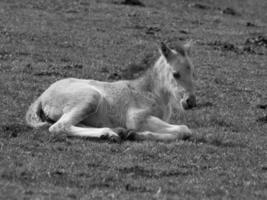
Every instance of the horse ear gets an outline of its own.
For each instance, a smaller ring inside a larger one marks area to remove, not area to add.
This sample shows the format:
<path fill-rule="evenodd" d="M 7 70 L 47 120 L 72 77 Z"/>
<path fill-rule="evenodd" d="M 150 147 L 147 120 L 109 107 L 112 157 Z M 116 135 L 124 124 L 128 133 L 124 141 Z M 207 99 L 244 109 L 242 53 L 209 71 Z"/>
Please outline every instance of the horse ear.
<path fill-rule="evenodd" d="M 167 59 L 165 60 L 169 60 L 173 55 L 173 53 L 171 49 L 163 42 L 161 42 L 160 45 L 160 51 L 162 55 Z"/>
<path fill-rule="evenodd" d="M 191 51 L 193 44 L 194 46 L 193 42 L 194 44 L 193 40 L 190 40 L 183 45 L 185 52 L 189 55 L 191 55 Z"/>

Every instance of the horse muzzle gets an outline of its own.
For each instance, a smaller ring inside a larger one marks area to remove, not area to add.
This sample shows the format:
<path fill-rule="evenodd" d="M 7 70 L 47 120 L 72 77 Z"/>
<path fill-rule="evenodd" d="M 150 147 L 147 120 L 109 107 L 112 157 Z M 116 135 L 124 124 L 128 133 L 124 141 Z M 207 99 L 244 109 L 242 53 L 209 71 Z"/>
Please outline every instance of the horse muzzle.
<path fill-rule="evenodd" d="M 191 94 L 191 95 L 185 97 L 181 100 L 181 104 L 184 110 L 192 109 L 192 108 L 196 107 L 196 96 Z"/>

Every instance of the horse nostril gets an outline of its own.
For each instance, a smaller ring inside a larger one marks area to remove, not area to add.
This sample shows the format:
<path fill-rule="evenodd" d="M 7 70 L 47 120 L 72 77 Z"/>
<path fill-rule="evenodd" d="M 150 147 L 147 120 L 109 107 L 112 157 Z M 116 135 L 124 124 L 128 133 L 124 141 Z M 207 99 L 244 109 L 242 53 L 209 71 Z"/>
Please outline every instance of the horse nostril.
<path fill-rule="evenodd" d="M 191 107 L 190 99 L 187 99 L 186 102 L 188 108 L 192 108 Z"/>
<path fill-rule="evenodd" d="M 191 108 L 196 107 L 196 98 L 193 94 L 192 96 L 190 96 L 186 99 L 187 109 L 193 109 Z"/>
<path fill-rule="evenodd" d="M 189 102 L 191 101 L 187 100 L 186 101 L 187 106 L 186 109 L 192 109 L 193 107 L 193 105 Z"/>

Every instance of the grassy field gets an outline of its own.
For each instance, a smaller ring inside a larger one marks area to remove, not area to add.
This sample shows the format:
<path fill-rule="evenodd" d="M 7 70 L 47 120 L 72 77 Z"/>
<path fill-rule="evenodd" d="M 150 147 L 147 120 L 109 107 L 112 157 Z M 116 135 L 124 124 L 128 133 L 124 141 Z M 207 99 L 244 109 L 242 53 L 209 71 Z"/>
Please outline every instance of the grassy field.
<path fill-rule="evenodd" d="M 122 4 L 123 0 L 0 0 L 0 184 L 0 199 L 34 199 L 38 200 L 55 199 L 122 199 L 165 199 L 267 199 L 267 40 L 267 0 L 165 0 L 143 0 L 144 6 Z M 109 81 L 135 77 L 142 73 L 128 68 L 135 63 L 144 66 L 148 59 L 157 56 L 157 42 L 162 40 L 170 44 L 190 39 L 195 41 L 192 58 L 197 70 L 197 107 L 183 114 L 177 113 L 172 119 L 172 123 L 185 124 L 204 137 L 194 141 L 175 141 L 170 143 L 125 141 L 119 144 L 114 143 L 49 134 L 47 130 L 33 130 L 25 125 L 24 115 L 31 102 L 54 81 L 67 77 L 90 78 Z"/>

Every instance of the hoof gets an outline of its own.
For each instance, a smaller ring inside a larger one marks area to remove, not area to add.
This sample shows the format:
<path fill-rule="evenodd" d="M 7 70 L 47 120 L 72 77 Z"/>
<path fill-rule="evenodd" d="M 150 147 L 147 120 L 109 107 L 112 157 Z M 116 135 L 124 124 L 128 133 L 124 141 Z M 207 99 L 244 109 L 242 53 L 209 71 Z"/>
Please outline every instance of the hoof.
<path fill-rule="evenodd" d="M 181 138 L 181 140 L 187 141 L 191 141 L 193 137 L 192 134 L 184 134 Z"/>
<path fill-rule="evenodd" d="M 191 129 L 190 129 L 185 125 L 179 125 L 178 136 L 179 139 L 184 140 L 191 140 L 191 139 L 193 135 L 193 133 Z"/>
<path fill-rule="evenodd" d="M 101 135 L 100 138 L 102 140 L 107 140 L 109 137 L 107 134 L 105 135 Z"/>
<path fill-rule="evenodd" d="M 183 125 L 179 125 L 179 132 L 184 133 L 189 135 L 192 134 L 192 130 L 187 127 L 189 126 Z"/>
<path fill-rule="evenodd" d="M 121 142 L 121 138 L 122 137 L 113 135 L 109 137 L 108 140 L 112 143 L 120 143 Z"/>
<path fill-rule="evenodd" d="M 122 140 L 126 140 L 127 139 L 127 135 L 128 133 L 127 129 L 120 127 L 113 129 L 114 132 L 118 134 L 118 135 Z"/>
<path fill-rule="evenodd" d="M 183 127 L 182 135 L 181 139 L 183 140 L 187 140 L 188 141 L 192 140 L 194 133 L 193 135 L 193 131 L 186 126 Z"/>
<path fill-rule="evenodd" d="M 132 141 L 137 140 L 137 133 L 135 131 L 131 130 L 130 129 L 127 133 L 127 135 L 126 139 Z"/>

